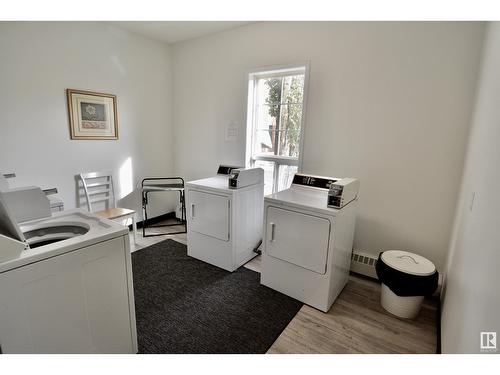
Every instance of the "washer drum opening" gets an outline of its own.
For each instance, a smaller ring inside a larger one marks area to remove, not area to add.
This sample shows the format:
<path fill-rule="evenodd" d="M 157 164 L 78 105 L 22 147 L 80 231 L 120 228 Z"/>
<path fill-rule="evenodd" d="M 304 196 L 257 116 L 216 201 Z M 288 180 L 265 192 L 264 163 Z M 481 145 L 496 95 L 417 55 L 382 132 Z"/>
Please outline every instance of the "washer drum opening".
<path fill-rule="evenodd" d="M 75 237 L 86 234 L 90 228 L 84 225 L 66 224 L 59 225 L 49 226 L 29 230 L 23 233 L 31 249 L 50 244 Z"/>

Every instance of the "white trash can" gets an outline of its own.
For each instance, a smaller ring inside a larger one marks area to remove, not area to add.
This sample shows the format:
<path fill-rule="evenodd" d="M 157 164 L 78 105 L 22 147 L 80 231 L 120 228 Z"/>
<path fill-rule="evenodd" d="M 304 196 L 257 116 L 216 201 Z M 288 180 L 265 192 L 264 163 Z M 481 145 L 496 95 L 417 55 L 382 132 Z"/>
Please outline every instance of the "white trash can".
<path fill-rule="evenodd" d="M 402 318 L 413 319 L 418 315 L 425 295 L 431 293 L 436 289 L 438 276 L 434 264 L 426 258 L 413 253 L 397 250 L 389 250 L 380 254 L 379 261 L 383 263 L 377 268 L 377 272 L 382 283 L 381 294 L 381 304 L 384 309 L 393 314 Z"/>
<path fill-rule="evenodd" d="M 418 314 L 421 308 L 422 303 L 424 298 L 423 296 L 411 296 L 401 297 L 392 292 L 388 286 L 382 283 L 381 294 L 381 304 L 383 308 L 392 314 L 402 318 L 406 318 L 411 319 L 415 318 Z"/>

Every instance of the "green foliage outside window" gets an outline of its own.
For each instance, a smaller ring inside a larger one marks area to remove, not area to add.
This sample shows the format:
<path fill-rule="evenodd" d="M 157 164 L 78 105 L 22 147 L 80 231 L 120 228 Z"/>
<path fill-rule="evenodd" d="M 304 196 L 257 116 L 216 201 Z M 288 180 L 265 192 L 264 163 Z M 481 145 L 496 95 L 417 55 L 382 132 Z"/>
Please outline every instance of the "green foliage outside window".
<path fill-rule="evenodd" d="M 269 89 L 265 104 L 269 104 L 269 114 L 274 120 L 270 130 L 271 138 L 273 142 L 273 150 L 276 155 L 285 156 L 298 157 L 299 151 L 300 130 L 301 126 L 304 76 L 302 75 L 274 78 L 268 79 L 264 82 Z"/>

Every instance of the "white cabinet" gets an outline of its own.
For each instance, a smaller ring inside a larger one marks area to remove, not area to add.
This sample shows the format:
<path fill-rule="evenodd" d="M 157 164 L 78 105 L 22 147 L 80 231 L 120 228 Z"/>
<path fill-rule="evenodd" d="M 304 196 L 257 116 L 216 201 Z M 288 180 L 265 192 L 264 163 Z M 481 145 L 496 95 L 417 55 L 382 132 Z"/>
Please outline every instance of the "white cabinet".
<path fill-rule="evenodd" d="M 268 207 L 266 214 L 266 248 L 267 255 L 293 264 L 321 274 L 325 274 L 327 265 L 328 250 L 331 226 L 330 221 L 324 218 L 297 212 L 290 210 L 273 207 Z"/>
<path fill-rule="evenodd" d="M 120 237 L 14 269 L 0 274 L 0 344 L 3 353 L 132 353 L 136 351 L 135 317 L 131 279 L 130 256 L 125 242 L 129 237 Z"/>
<path fill-rule="evenodd" d="M 190 206 L 188 210 L 190 230 L 224 241 L 229 241 L 230 211 L 230 202 L 229 197 L 215 194 L 191 190 L 188 193 L 188 201 Z"/>

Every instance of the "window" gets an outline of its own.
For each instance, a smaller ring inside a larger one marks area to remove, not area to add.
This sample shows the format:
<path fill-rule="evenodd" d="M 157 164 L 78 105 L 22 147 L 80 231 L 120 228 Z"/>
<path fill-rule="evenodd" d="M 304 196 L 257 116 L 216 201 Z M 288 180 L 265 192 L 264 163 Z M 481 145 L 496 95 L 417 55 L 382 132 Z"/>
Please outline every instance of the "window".
<path fill-rule="evenodd" d="M 292 182 L 293 176 L 298 170 L 301 147 L 301 137 L 303 128 L 304 108 L 304 91 L 306 75 L 306 66 L 294 68 L 252 73 L 249 76 L 248 119 L 247 140 L 247 158 L 251 166 L 262 167 L 265 172 L 265 195 L 288 188 Z"/>

